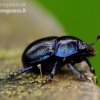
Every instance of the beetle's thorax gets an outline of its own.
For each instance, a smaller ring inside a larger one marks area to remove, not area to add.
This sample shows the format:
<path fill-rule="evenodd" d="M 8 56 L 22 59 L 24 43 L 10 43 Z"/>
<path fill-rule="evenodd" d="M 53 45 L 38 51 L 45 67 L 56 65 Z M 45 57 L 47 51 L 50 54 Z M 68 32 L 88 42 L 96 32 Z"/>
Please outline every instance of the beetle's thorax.
<path fill-rule="evenodd" d="M 76 53 L 77 51 L 77 40 L 68 38 L 69 37 L 61 37 L 63 38 L 58 38 L 56 42 L 55 55 L 59 57 L 67 57 Z"/>

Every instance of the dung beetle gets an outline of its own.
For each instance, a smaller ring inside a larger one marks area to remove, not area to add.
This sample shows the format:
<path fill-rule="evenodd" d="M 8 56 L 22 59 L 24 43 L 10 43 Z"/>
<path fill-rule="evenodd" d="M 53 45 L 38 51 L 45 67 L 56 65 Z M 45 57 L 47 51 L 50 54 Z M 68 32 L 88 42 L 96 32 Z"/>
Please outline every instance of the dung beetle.
<path fill-rule="evenodd" d="M 20 70 L 16 71 L 18 72 L 14 72 L 8 76 L 10 76 L 10 78 L 15 78 L 13 77 L 17 76 L 22 73 L 30 70 L 31 71 L 37 71 L 39 70 L 37 66 L 39 66 L 41 65 L 44 72 L 47 71 L 43 69 L 46 62 L 47 63 L 53 63 L 53 66 L 51 67 L 51 71 L 49 76 L 45 83 L 48 82 L 52 81 L 54 75 L 58 65 L 60 62 L 60 67 L 64 66 L 66 63 L 70 69 L 80 78 L 85 80 L 89 80 L 88 79 L 85 75 L 74 68 L 75 63 L 79 63 L 85 60 L 89 66 L 91 71 L 94 72 L 94 70 L 87 58 L 88 57 L 95 56 L 96 54 L 96 52 L 92 46 L 100 37 L 100 35 L 98 35 L 96 40 L 92 43 L 88 43 L 83 41 L 80 39 L 73 36 L 63 36 L 59 37 L 55 36 L 46 37 L 35 41 L 28 45 L 24 52 L 23 51 L 22 57 L 22 61 L 24 68 Z M 45 66 L 48 67 L 48 66 L 49 65 Z"/>

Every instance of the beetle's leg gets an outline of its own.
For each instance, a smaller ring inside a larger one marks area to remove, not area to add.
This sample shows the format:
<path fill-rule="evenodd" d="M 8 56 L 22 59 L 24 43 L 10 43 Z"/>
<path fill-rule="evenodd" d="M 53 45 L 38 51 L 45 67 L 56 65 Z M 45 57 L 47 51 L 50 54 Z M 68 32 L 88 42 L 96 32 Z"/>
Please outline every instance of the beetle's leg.
<path fill-rule="evenodd" d="M 33 68 L 34 67 L 27 67 L 25 68 L 24 68 L 20 70 L 19 70 L 16 72 L 11 73 L 13 74 L 9 74 L 9 79 L 11 79 L 27 71 Z"/>
<path fill-rule="evenodd" d="M 90 71 L 95 75 L 96 75 L 95 72 L 95 71 L 91 64 L 87 58 L 85 58 L 85 60 L 89 66 L 90 67 Z M 98 83 L 98 80 L 96 78 L 96 83 Z"/>
<path fill-rule="evenodd" d="M 95 74 L 95 70 L 94 69 L 87 58 L 85 58 L 85 60 L 89 66 L 92 73 Z"/>
<path fill-rule="evenodd" d="M 68 63 L 68 67 L 77 75 L 80 79 L 89 80 L 84 74 L 78 71 L 73 67 L 71 63 Z"/>
<path fill-rule="evenodd" d="M 49 81 L 52 81 L 53 78 L 56 70 L 57 63 L 56 61 L 51 72 L 49 77 L 48 78 Z"/>
<path fill-rule="evenodd" d="M 56 70 L 57 62 L 55 62 L 55 63 L 49 76 L 45 82 L 43 82 L 41 86 L 49 82 L 51 82 L 54 76 Z"/>
<path fill-rule="evenodd" d="M 38 64 L 37 67 L 39 68 L 41 77 L 42 77 L 42 73 L 41 64 Z"/>

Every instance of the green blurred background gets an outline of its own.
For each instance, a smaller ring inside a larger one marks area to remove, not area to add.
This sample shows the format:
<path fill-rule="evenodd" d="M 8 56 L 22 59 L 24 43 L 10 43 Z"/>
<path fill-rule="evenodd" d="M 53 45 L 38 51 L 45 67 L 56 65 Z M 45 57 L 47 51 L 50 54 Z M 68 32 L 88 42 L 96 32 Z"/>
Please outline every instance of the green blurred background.
<path fill-rule="evenodd" d="M 92 42 L 96 39 L 97 35 L 100 34 L 100 0 L 37 0 L 37 2 L 39 2 L 41 4 L 57 18 L 63 26 L 67 34 L 75 36 L 83 40 L 91 43 Z M 99 69 L 100 63 L 99 61 L 100 57 L 100 49 L 99 44 L 100 46 L 100 39 L 94 46 L 95 50 L 96 48 L 97 54 L 95 57 L 91 58 L 89 58 L 89 59 L 93 66 L 96 71 L 96 73 L 98 80 L 98 84 L 100 87 L 100 67 Z"/>

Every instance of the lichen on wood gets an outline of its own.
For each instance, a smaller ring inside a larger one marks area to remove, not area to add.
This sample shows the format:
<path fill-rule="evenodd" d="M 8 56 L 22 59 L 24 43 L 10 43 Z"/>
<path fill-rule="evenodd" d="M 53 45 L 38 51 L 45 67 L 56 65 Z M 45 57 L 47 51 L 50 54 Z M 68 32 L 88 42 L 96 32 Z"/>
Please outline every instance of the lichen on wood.
<path fill-rule="evenodd" d="M 4 75 L 10 74 L 9 73 L 10 71 L 7 72 L 3 70 L 3 72 L 1 72 L 6 74 L 3 74 L 1 79 L 0 80 L 0 92 L 1 100 L 6 99 L 15 100 L 22 99 L 20 100 L 28 99 L 32 100 L 34 97 L 34 100 L 56 100 L 54 99 L 61 100 L 63 99 L 68 100 L 99 100 L 100 98 L 100 90 L 96 85 L 96 77 L 91 73 L 89 68 L 85 63 L 84 67 L 83 64 L 79 64 L 75 66 L 78 66 L 77 69 L 84 73 L 91 81 L 92 82 L 87 81 L 83 81 L 81 80 L 68 69 L 67 66 L 63 66 L 65 67 L 60 71 L 56 73 L 52 82 L 48 84 L 46 84 L 41 87 L 41 83 L 47 78 L 49 74 L 45 75 L 44 74 L 42 78 L 40 75 L 33 73 L 25 73 L 11 80 L 7 80 L 4 78 L 8 77 Z M 19 69 L 21 65 L 20 64 L 16 66 L 16 69 Z M 7 66 L 6 64 L 5 62 L 5 66 Z M 14 59 L 13 61 L 15 61 Z"/>

